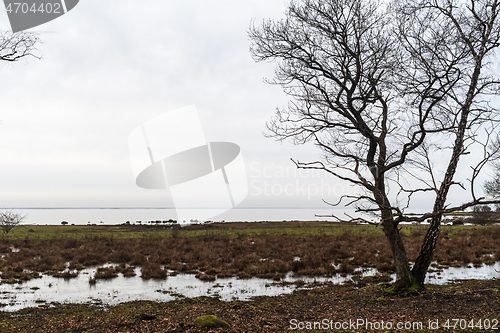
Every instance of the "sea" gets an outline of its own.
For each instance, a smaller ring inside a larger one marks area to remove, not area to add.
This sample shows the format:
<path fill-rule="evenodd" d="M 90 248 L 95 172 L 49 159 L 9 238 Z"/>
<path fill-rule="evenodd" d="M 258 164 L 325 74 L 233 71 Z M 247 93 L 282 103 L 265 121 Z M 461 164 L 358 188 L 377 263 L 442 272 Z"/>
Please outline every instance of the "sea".
<path fill-rule="evenodd" d="M 85 208 L 29 208 L 0 208 L 0 210 L 11 210 L 26 215 L 23 225 L 60 225 L 63 221 L 69 224 L 80 225 L 94 224 L 99 225 L 113 225 L 127 223 L 135 224 L 139 222 L 143 224 L 152 221 L 160 221 L 177 220 L 176 208 L 109 208 L 97 208 L 93 207 Z M 247 222 L 270 221 L 339 221 L 331 215 L 347 220 L 349 217 L 343 213 L 346 213 L 352 216 L 353 210 L 346 209 L 318 208 L 234 208 L 222 214 L 214 217 L 209 221 L 218 222 Z M 195 219 L 184 223 L 195 223 L 202 222 Z M 182 223 L 185 221 L 178 221 Z"/>

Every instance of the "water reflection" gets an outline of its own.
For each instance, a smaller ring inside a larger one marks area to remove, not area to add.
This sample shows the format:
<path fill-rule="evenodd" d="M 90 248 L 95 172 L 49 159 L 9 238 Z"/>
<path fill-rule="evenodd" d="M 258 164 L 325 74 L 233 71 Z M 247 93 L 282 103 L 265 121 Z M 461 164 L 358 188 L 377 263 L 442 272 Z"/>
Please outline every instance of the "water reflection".
<path fill-rule="evenodd" d="M 128 301 L 139 300 L 168 301 L 181 297 L 215 296 L 225 301 L 236 300 L 247 300 L 255 296 L 273 296 L 290 293 L 297 289 L 297 285 L 280 284 L 273 280 L 254 278 L 248 279 L 222 278 L 212 282 L 204 282 L 197 279 L 193 275 L 183 274 L 171 276 L 164 280 L 143 280 L 140 276 L 140 269 L 136 268 L 136 277 L 124 277 L 120 274 L 115 278 L 108 280 L 98 280 L 95 285 L 89 285 L 89 278 L 95 275 L 96 268 L 82 270 L 77 277 L 70 279 L 65 279 L 46 276 L 20 284 L 0 284 L 0 309 L 4 311 L 14 311 L 27 307 L 32 307 L 51 302 L 72 303 L 92 303 L 112 305 Z M 426 283 L 437 284 L 444 284 L 454 280 L 465 279 L 491 279 L 500 277 L 500 261 L 494 265 L 477 267 L 446 268 L 441 271 L 428 274 Z M 282 281 L 292 283 L 301 280 L 306 283 L 319 282 L 329 282 L 340 284 L 352 279 L 353 275 L 326 277 L 318 278 L 296 277 L 289 273 Z M 361 269 L 361 277 L 374 275 L 378 273 L 375 268 Z"/>
<path fill-rule="evenodd" d="M 451 267 L 444 269 L 441 271 L 429 273 L 426 278 L 425 283 L 434 284 L 445 284 L 451 282 L 455 280 L 474 279 L 482 280 L 487 279 L 500 278 L 500 262 L 497 262 L 493 265 L 487 265 L 483 264 L 479 267 L 474 267 L 470 265 L 466 267 Z"/>

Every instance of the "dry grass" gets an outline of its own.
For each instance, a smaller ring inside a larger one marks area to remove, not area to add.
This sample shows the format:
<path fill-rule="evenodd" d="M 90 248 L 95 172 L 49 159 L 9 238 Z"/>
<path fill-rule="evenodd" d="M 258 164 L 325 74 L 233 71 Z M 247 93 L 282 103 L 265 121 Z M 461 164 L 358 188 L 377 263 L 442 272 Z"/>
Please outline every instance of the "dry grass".
<path fill-rule="evenodd" d="M 94 276 L 95 279 L 110 279 L 114 278 L 118 276 L 118 273 L 115 267 L 99 267 L 96 272 Z"/>
<path fill-rule="evenodd" d="M 307 228 L 297 223 L 295 230 L 289 225 L 283 230 L 275 228 L 276 224 L 271 224 L 270 231 L 257 233 L 243 231 L 242 226 L 252 224 L 238 223 L 228 224 L 218 230 L 218 226 L 201 230 L 197 225 L 188 230 L 198 233 L 196 237 L 182 230 L 174 237 L 147 237 L 131 238 L 95 237 L 84 240 L 80 238 L 48 239 L 17 239 L 12 243 L 5 239 L 0 240 L 0 251 L 4 256 L 0 261 L 2 281 L 27 278 L 31 272 L 62 274 L 68 267 L 73 271 L 96 265 L 115 263 L 115 267 L 97 272 L 95 278 L 111 278 L 120 273 L 130 277 L 135 274 L 133 266 L 141 266 L 141 276 L 145 279 L 164 279 L 167 275 L 167 268 L 176 272 L 199 274 L 200 279 L 235 276 L 246 278 L 254 276 L 279 279 L 291 270 L 299 275 L 313 276 L 352 273 L 356 267 L 371 266 L 385 272 L 394 270 L 391 253 L 384 235 L 377 229 L 373 232 L 363 227 L 361 232 L 357 231 L 358 226 L 339 226 L 341 230 L 329 231 L 324 228 Z M 444 227 L 435 254 L 435 260 L 442 265 L 492 264 L 500 259 L 500 227 Z M 415 260 L 425 234 L 425 227 L 408 227 L 403 230 L 404 240 L 410 260 Z M 228 232 L 230 225 L 239 228 L 237 234 Z M 12 247 L 19 250 L 12 252 Z"/>
<path fill-rule="evenodd" d="M 141 277 L 144 279 L 165 279 L 167 276 L 167 272 L 160 264 L 156 263 L 145 262 L 142 266 L 141 269 Z"/>

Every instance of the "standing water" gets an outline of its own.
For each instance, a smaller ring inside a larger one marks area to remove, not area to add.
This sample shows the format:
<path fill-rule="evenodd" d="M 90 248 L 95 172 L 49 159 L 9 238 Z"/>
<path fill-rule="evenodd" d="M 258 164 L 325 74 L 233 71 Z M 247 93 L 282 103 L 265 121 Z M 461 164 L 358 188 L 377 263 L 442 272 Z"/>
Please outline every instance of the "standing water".
<path fill-rule="evenodd" d="M 136 276 L 128 277 L 119 276 L 108 280 L 98 280 L 95 285 L 89 284 L 89 279 L 94 276 L 97 268 L 81 270 L 77 277 L 69 279 L 57 278 L 45 275 L 38 279 L 33 279 L 21 284 L 0 284 L 0 309 L 4 311 L 14 311 L 27 307 L 32 307 L 53 302 L 66 303 L 87 303 L 109 305 L 114 305 L 124 302 L 138 300 L 149 300 L 163 302 L 173 300 L 179 297 L 197 297 L 201 296 L 216 297 L 224 301 L 239 300 L 248 300 L 256 296 L 273 296 L 292 293 L 296 289 L 307 288 L 307 284 L 315 282 L 340 284 L 352 280 L 353 275 L 342 276 L 337 274 L 331 277 L 308 278 L 304 277 L 295 277 L 291 272 L 280 283 L 269 279 L 251 278 L 252 279 L 222 278 L 212 282 L 204 282 L 197 279 L 192 274 L 181 274 L 161 280 L 143 280 L 140 276 L 140 268 L 136 268 Z M 468 279 L 485 279 L 500 278 L 500 261 L 493 265 L 477 267 L 446 268 L 441 271 L 428 274 L 426 283 L 437 284 L 445 284 L 455 280 Z M 379 274 L 375 268 L 355 270 L 361 273 L 360 278 Z"/>

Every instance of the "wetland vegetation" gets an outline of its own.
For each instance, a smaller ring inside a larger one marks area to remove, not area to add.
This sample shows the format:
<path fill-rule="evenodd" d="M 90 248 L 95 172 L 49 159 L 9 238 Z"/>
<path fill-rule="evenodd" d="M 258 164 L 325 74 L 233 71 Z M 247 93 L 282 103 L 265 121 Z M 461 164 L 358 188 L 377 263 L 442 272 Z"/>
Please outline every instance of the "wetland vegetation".
<path fill-rule="evenodd" d="M 143 279 L 163 279 L 169 274 L 185 273 L 196 274 L 202 281 L 225 277 L 245 278 L 254 277 L 279 279 L 289 272 L 305 276 L 328 276 L 336 273 L 347 274 L 359 267 L 374 267 L 380 272 L 390 272 L 394 269 L 390 250 L 380 229 L 369 225 L 344 225 L 322 222 L 256 222 L 250 223 L 222 223 L 188 226 L 181 229 L 171 229 L 159 226 L 33 226 L 29 229 L 18 228 L 0 239 L 0 267 L 2 283 L 13 283 L 34 278 L 42 274 L 71 278 L 84 268 L 112 263 L 112 268 L 100 269 L 94 278 L 114 278 L 119 273 L 134 275 L 134 267 L 140 267 Z M 436 267 L 459 267 L 471 264 L 477 266 L 484 264 L 491 265 L 500 260 L 500 226 L 442 226 L 442 233 L 435 255 Z M 410 260 L 415 259 L 427 227 L 409 225 L 402 228 L 402 235 Z"/>
<path fill-rule="evenodd" d="M 387 294 L 382 287 L 393 270 L 391 254 L 381 229 L 370 225 L 350 225 L 315 221 L 302 222 L 219 223 L 196 225 L 173 229 L 162 226 L 121 225 L 117 226 L 32 226 L 15 229 L 0 239 L 0 266 L 2 283 L 16 284 L 45 274 L 72 280 L 88 267 L 101 266 L 90 279 L 95 283 L 102 279 L 111 281 L 118 276 L 140 274 L 141 279 L 168 279 L 168 275 L 189 273 L 204 281 L 211 281 L 226 277 L 244 279 L 252 277 L 272 278 L 277 282 L 292 271 L 295 276 L 312 277 L 355 274 L 355 268 L 377 268 L 379 275 L 365 278 L 358 278 L 343 285 L 324 283 L 309 290 L 297 290 L 291 295 L 259 297 L 247 302 L 233 301 L 225 302 L 213 297 L 189 298 L 182 297 L 170 302 L 129 302 L 110 307 L 87 304 L 48 304 L 1 314 L 0 327 L 3 332 L 195 332 L 207 330 L 194 324 L 196 317 L 204 315 L 215 315 L 228 322 L 232 332 L 284 332 L 289 329 L 289 319 L 306 320 L 329 318 L 348 319 L 357 314 L 372 318 L 384 318 L 389 313 L 410 320 L 431 319 L 460 314 L 472 318 L 492 318 L 499 313 L 499 280 L 458 282 L 453 285 L 429 285 L 425 291 L 409 299 Z M 436 250 L 434 270 L 452 267 L 491 265 L 500 260 L 500 225 L 483 226 L 443 226 L 441 237 Z M 417 256 L 426 225 L 404 225 L 401 231 L 410 260 Z M 443 312 L 438 315 L 438 305 L 443 306 Z M 415 305 L 412 311 L 409 304 Z"/>

